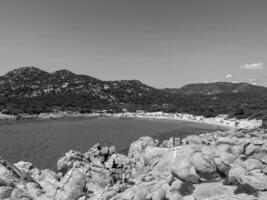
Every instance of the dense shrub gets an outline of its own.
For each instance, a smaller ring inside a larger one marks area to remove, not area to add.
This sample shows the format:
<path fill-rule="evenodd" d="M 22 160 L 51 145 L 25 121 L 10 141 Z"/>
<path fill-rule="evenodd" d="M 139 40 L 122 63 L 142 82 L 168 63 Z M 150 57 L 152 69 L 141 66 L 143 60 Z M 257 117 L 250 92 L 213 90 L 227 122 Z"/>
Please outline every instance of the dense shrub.
<path fill-rule="evenodd" d="M 159 92 L 154 92 L 153 92 L 140 96 L 134 94 L 132 95 L 125 95 L 118 93 L 114 93 L 116 100 L 104 99 L 87 94 L 64 93 L 62 94 L 52 94 L 36 97 L 16 97 L 0 97 L 0 110 L 1 110 L 8 114 L 14 114 L 16 115 L 21 113 L 36 114 L 43 112 L 49 112 L 55 110 L 71 110 L 86 113 L 96 109 L 113 110 L 113 112 L 121 112 L 122 109 L 126 109 L 129 111 L 143 110 L 151 112 L 157 111 L 172 112 L 180 112 L 189 113 L 195 115 L 203 115 L 206 117 L 213 117 L 219 114 L 229 114 L 229 117 L 244 118 L 252 118 L 263 119 L 266 125 L 267 117 L 267 94 L 257 94 L 251 95 L 244 93 L 232 94 L 202 95 L 184 95 L 167 93 L 163 91 Z"/>

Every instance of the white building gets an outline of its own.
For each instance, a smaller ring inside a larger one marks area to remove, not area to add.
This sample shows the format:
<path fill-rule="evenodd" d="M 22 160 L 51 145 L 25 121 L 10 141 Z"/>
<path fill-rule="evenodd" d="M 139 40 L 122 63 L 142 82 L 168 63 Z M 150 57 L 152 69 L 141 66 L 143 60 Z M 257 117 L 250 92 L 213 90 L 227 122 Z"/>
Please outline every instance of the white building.
<path fill-rule="evenodd" d="M 258 128 L 262 126 L 262 120 L 258 120 L 254 119 L 252 120 L 244 119 L 240 119 L 242 120 L 237 120 L 237 124 L 238 128 L 251 129 Z"/>

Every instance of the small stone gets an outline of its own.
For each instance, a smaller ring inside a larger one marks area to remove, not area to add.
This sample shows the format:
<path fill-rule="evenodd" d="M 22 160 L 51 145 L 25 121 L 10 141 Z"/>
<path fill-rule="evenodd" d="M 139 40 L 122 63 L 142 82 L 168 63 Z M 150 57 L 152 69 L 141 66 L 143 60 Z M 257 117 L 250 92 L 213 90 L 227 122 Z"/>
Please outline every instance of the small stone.
<path fill-rule="evenodd" d="M 183 183 L 181 180 L 178 179 L 174 181 L 171 186 L 170 190 L 173 191 L 178 191 L 181 186 Z"/>
<path fill-rule="evenodd" d="M 109 147 L 109 153 L 111 154 L 115 154 L 116 152 L 116 150 L 115 145 L 114 147 L 113 145 Z"/>
<path fill-rule="evenodd" d="M 101 148 L 101 152 L 100 150 L 101 155 L 105 156 L 109 154 L 109 148 L 108 147 L 105 147 Z"/>

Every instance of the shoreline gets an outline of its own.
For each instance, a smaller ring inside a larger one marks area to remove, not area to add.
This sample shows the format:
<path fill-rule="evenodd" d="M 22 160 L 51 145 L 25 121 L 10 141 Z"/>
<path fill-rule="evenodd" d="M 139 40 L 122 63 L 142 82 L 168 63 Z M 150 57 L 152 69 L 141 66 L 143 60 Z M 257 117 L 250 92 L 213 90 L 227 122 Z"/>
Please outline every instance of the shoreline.
<path fill-rule="evenodd" d="M 223 128 L 211 125 L 177 121 L 163 120 L 135 119 L 123 119 L 107 117 L 98 117 L 96 118 L 82 118 L 84 119 L 73 118 L 53 120 L 35 120 L 6 122 L 0 123 L 0 147 L 1 155 L 13 162 L 17 162 L 24 159 L 33 163 L 40 168 L 46 168 L 55 169 L 56 158 L 57 159 L 70 149 L 81 151 L 87 151 L 89 147 L 97 143 L 105 146 L 116 145 L 119 153 L 127 153 L 129 145 L 135 140 L 145 135 L 157 139 L 161 141 L 171 137 L 176 137 L 183 138 L 189 135 L 199 135 L 199 134 L 222 130 Z"/>
<path fill-rule="evenodd" d="M 202 125 L 206 125 L 211 126 L 223 128 L 229 130 L 236 130 L 239 128 L 235 128 L 228 126 L 226 126 L 221 124 L 207 123 L 191 120 L 187 120 L 175 119 L 176 120 L 172 119 L 166 119 L 150 118 L 144 118 L 138 117 L 134 118 L 130 117 L 113 117 L 111 118 L 117 119 L 134 120 L 145 120 L 152 121 L 169 122 L 179 122 L 194 123 Z"/>
<path fill-rule="evenodd" d="M 52 118 L 48 119 L 32 118 L 26 118 L 18 120 L 14 119 L 15 120 L 4 120 L 0 119 L 0 125 L 7 124 L 11 124 L 33 122 L 42 122 L 62 120 L 72 120 L 70 121 L 77 120 L 89 120 L 105 118 L 109 118 L 117 120 L 143 120 L 159 122 L 180 123 L 188 123 L 197 124 L 205 126 L 205 125 L 208 126 L 212 127 L 213 129 L 217 128 L 217 129 L 222 131 L 225 130 L 237 130 L 237 128 L 230 127 L 222 125 L 220 125 L 209 123 L 204 123 L 196 121 L 178 120 L 164 119 L 160 119 L 142 118 L 138 118 L 124 117 L 104 116 L 81 116 L 79 117 L 72 117 Z"/>
<path fill-rule="evenodd" d="M 260 128 L 264 125 L 262 120 L 251 119 L 253 120 L 248 119 L 244 119 L 228 118 L 228 115 L 222 114 L 215 117 L 205 118 L 207 117 L 201 116 L 195 116 L 190 114 L 184 113 L 166 113 L 159 111 L 161 112 L 151 112 L 137 111 L 134 113 L 127 112 L 123 113 L 118 113 L 114 114 L 116 118 L 117 117 L 123 117 L 147 119 L 152 119 L 171 120 L 175 121 L 177 120 L 182 121 L 197 122 L 203 124 L 208 124 L 227 127 L 234 129 L 245 129 L 249 130 Z"/>
<path fill-rule="evenodd" d="M 219 127 L 221 127 L 225 129 L 231 129 L 235 130 L 240 128 L 234 127 L 220 123 L 213 122 L 209 121 L 203 121 L 188 119 L 172 118 L 160 117 L 142 116 L 138 116 L 137 113 L 130 113 L 130 115 L 128 115 L 124 113 L 116 113 L 112 114 L 106 113 L 90 113 L 68 112 L 58 112 L 56 113 L 42 113 L 38 115 L 28 115 L 28 114 L 18 116 L 12 115 L 5 115 L 1 113 L 0 114 L 0 123 L 3 122 L 19 122 L 36 121 L 40 121 L 68 119 L 77 119 L 77 120 L 81 119 L 100 118 L 98 117 L 108 118 L 108 117 L 116 119 L 133 119 L 140 120 L 161 121 L 165 121 L 176 122 L 174 121 L 183 122 L 196 123 L 205 125 L 209 125 Z M 166 114 L 168 113 L 164 113 L 162 114 Z"/>

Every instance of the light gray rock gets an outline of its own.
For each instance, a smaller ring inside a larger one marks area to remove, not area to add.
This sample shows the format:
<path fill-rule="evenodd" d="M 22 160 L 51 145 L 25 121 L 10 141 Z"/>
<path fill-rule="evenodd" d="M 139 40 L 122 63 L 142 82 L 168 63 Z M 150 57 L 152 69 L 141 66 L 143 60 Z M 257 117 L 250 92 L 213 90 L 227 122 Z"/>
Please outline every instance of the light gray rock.
<path fill-rule="evenodd" d="M 197 173 L 208 176 L 208 175 L 212 175 L 212 174 L 216 173 L 216 167 L 214 163 L 212 158 L 208 158 L 210 157 L 204 155 L 200 152 L 196 152 L 191 158 L 191 162 L 196 170 L 197 172 Z"/>
<path fill-rule="evenodd" d="M 148 189 L 149 188 L 143 187 L 139 187 L 136 191 L 135 199 L 136 198 L 137 199 L 138 198 L 140 200 L 146 200 L 147 195 L 150 193 Z"/>
<path fill-rule="evenodd" d="M 162 189 L 158 189 L 160 190 L 155 191 L 152 196 L 152 200 L 165 200 L 166 195 L 166 191 Z"/>
<path fill-rule="evenodd" d="M 196 198 L 194 196 L 190 195 L 189 196 L 185 196 L 184 199 L 185 200 L 196 200 Z"/>
<path fill-rule="evenodd" d="M 176 180 L 172 182 L 170 189 L 171 192 L 177 192 L 180 188 L 183 183 L 184 182 L 178 179 L 176 179 Z"/>
<path fill-rule="evenodd" d="M 10 198 L 12 191 L 14 188 L 13 188 L 9 186 L 1 186 L 0 189 L 0 199 L 3 199 Z"/>
<path fill-rule="evenodd" d="M 191 135 L 187 136 L 187 137 L 183 139 L 183 144 L 202 144 L 203 142 L 203 140 L 200 136 L 196 135 Z"/>
<path fill-rule="evenodd" d="M 136 141 L 131 144 L 129 150 L 128 157 L 131 158 L 132 158 L 139 155 L 144 152 L 147 146 L 154 146 L 154 140 L 150 137 L 142 137 L 140 138 Z"/>
<path fill-rule="evenodd" d="M 61 182 L 63 184 L 63 188 L 64 192 L 66 195 L 66 200 L 78 199 L 79 197 L 83 196 L 84 192 L 83 190 L 84 190 L 86 183 L 86 176 L 78 169 L 73 168 L 64 176 Z"/>
<path fill-rule="evenodd" d="M 245 176 L 247 174 L 247 170 L 243 166 L 238 164 L 239 163 L 234 163 L 229 171 L 228 175 L 228 179 L 230 183 L 235 183 L 233 184 L 239 183 L 239 181 L 240 177 Z"/>
<path fill-rule="evenodd" d="M 267 199 L 267 166 L 266 161 L 267 145 L 265 133 L 261 131 L 248 132 L 240 131 L 231 131 L 223 132 L 218 132 L 203 134 L 199 136 L 190 136 L 184 139 L 182 145 L 173 138 L 160 145 L 155 144 L 151 137 L 143 137 L 134 142 L 130 146 L 128 157 L 115 152 L 115 147 L 103 148 L 98 144 L 84 153 L 70 150 L 63 158 L 58 160 L 58 173 L 48 170 L 39 170 L 30 163 L 22 161 L 13 165 L 0 158 L 0 199 L 17 200 L 97 200 L 101 199 L 108 200 L 182 200 L 188 199 L 205 200 L 228 200 L 232 199 L 253 200 L 253 195 L 233 193 L 237 185 L 247 185 L 254 188 L 257 192 L 257 198 L 263 200 Z M 222 185 L 224 179 L 233 184 L 228 186 Z M 213 178 L 213 182 L 205 181 Z M 216 178 L 221 175 L 220 179 Z"/>
<path fill-rule="evenodd" d="M 28 162 L 22 161 L 18 162 L 13 165 L 16 166 L 18 169 L 23 170 L 27 173 L 29 173 L 32 168 L 33 170 L 34 166 L 32 165 L 33 164 Z"/>
<path fill-rule="evenodd" d="M 102 147 L 100 151 L 101 155 L 104 156 L 108 156 L 109 154 L 109 148 L 107 147 Z"/>
<path fill-rule="evenodd" d="M 267 165 L 267 142 L 265 143 L 261 146 L 258 146 L 260 147 L 254 149 L 253 152 L 251 152 L 249 156 L 250 158 L 254 158 L 259 160 L 266 165 Z"/>
<path fill-rule="evenodd" d="M 217 182 L 213 182 L 211 183 L 203 183 L 198 185 L 197 184 L 194 193 L 195 198 L 196 196 L 196 200 L 203 200 L 224 195 L 229 195 L 233 194 L 233 186 L 224 186 L 221 182 L 215 183 Z"/>
<path fill-rule="evenodd" d="M 256 159 L 248 158 L 250 159 L 248 159 L 244 161 L 245 163 L 246 169 L 249 171 L 257 169 L 261 169 L 260 170 L 264 168 L 264 166 L 261 161 L 260 161 Z"/>
<path fill-rule="evenodd" d="M 183 181 L 186 181 L 194 183 L 198 183 L 200 180 L 200 178 L 198 174 L 197 174 L 195 169 L 192 163 L 187 159 L 182 159 L 184 160 L 180 160 L 180 162 L 173 165 L 172 164 L 171 172 L 173 176 Z"/>
<path fill-rule="evenodd" d="M 10 198 L 10 200 L 33 200 L 33 197 L 26 193 L 22 190 L 18 188 L 14 188 L 12 191 Z"/>
<path fill-rule="evenodd" d="M 116 152 L 116 147 L 113 145 L 109 147 L 109 153 L 111 154 L 115 154 Z"/>
<path fill-rule="evenodd" d="M 246 184 L 251 186 L 251 187 L 261 191 L 263 191 L 267 190 L 267 176 L 261 173 L 253 173 L 248 175 L 248 174 L 240 176 L 238 180 L 239 183 L 242 184 Z"/>

